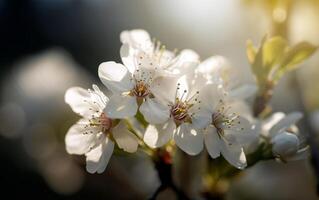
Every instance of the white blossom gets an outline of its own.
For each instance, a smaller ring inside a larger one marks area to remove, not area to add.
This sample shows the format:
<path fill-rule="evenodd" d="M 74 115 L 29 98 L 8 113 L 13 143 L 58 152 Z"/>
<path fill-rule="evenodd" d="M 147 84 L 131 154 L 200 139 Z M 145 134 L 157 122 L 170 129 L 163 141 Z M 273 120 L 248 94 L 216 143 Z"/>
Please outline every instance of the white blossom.
<path fill-rule="evenodd" d="M 161 70 L 161 73 L 168 75 L 173 75 L 180 74 L 185 72 L 185 68 L 192 68 L 194 71 L 194 67 L 199 63 L 199 57 L 197 53 L 192 50 L 188 49 L 183 49 L 178 55 L 174 52 L 168 50 L 158 41 L 152 40 L 148 32 L 144 30 L 140 29 L 136 29 L 132 30 L 123 31 L 120 35 L 120 39 L 123 44 L 120 51 L 123 64 L 129 68 L 133 68 L 136 64 L 136 57 L 142 56 L 149 60 L 153 62 L 154 66 Z M 135 71 L 133 69 L 129 71 Z"/>
<path fill-rule="evenodd" d="M 237 100 L 241 99 L 245 99 L 254 95 L 257 90 L 257 85 L 250 83 L 242 83 L 239 76 L 238 77 L 239 72 L 236 68 L 232 66 L 226 58 L 222 56 L 216 55 L 217 56 L 212 56 L 202 61 L 196 69 L 196 72 L 203 74 L 210 83 L 222 85 L 223 88 L 228 91 L 228 95 L 233 98 Z"/>
<path fill-rule="evenodd" d="M 112 62 L 104 62 L 99 67 L 99 76 L 104 85 L 113 93 L 108 104 L 105 109 L 106 114 L 111 118 L 126 118 L 135 116 L 139 107 L 145 111 L 155 112 L 153 104 L 160 104 L 154 98 L 156 79 L 170 76 L 177 77 L 189 71 L 192 71 L 197 64 L 197 54 L 190 50 L 186 50 L 177 57 L 170 52 L 157 46 L 154 46 L 149 37 L 148 33 L 142 30 L 134 30 L 132 31 L 126 31 L 121 34 L 121 39 L 123 43 L 120 51 L 123 64 Z"/>
<path fill-rule="evenodd" d="M 209 155 L 213 158 L 217 158 L 222 154 L 225 159 L 231 164 L 241 170 L 247 166 L 246 158 L 243 147 L 254 139 L 256 135 L 253 131 L 251 123 L 244 117 L 235 112 L 234 111 L 231 105 L 233 101 L 229 100 L 225 91 L 219 84 L 208 84 L 201 92 L 200 99 L 202 102 L 200 112 L 194 115 L 194 121 L 200 121 L 202 126 L 204 128 L 204 142 Z"/>
<path fill-rule="evenodd" d="M 199 121 L 193 121 L 193 117 L 200 108 L 200 102 L 198 98 L 201 88 L 206 85 L 206 80 L 202 77 L 191 73 L 178 78 L 161 78 L 156 81 L 156 91 L 154 95 L 160 104 L 153 104 L 151 105 L 153 112 L 147 112 L 147 110 L 142 107 L 141 111 L 147 121 L 151 123 L 147 128 L 144 137 L 145 143 L 152 147 L 159 147 L 167 143 L 170 139 L 174 139 L 175 143 L 179 147 L 185 152 L 191 155 L 195 155 L 201 152 L 203 148 L 203 135 L 198 127 L 200 128 Z"/>
<path fill-rule="evenodd" d="M 137 138 L 131 133 L 129 131 L 124 121 L 113 120 L 109 118 L 107 114 L 103 111 L 105 107 L 109 102 L 109 100 L 99 89 L 96 85 L 93 85 L 93 90 L 88 90 L 78 87 L 73 87 L 68 89 L 65 94 L 65 102 L 70 105 L 73 111 L 83 117 L 78 122 L 70 127 L 65 137 L 66 150 L 69 154 L 86 155 L 86 168 L 89 173 L 102 173 L 105 169 L 113 152 L 114 146 L 114 139 L 118 146 L 118 147 L 128 152 L 132 153 L 136 151 L 138 146 Z"/>

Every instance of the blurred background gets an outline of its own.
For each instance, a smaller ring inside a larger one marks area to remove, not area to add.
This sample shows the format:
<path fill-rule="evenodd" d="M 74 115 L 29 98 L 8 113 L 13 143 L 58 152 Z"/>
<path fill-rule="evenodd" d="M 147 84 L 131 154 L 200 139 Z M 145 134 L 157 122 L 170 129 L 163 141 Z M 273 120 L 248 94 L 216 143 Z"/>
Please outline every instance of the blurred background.
<path fill-rule="evenodd" d="M 64 102 L 64 91 L 71 86 L 90 87 L 92 83 L 100 84 L 97 74 L 98 65 L 102 62 L 112 60 L 120 62 L 119 50 L 120 46 L 119 35 L 122 30 L 141 28 L 150 32 L 151 36 L 161 41 L 169 49 L 178 49 L 191 48 L 200 54 L 202 60 L 213 55 L 222 55 L 228 58 L 231 64 L 239 69 L 238 79 L 245 82 L 254 82 L 246 56 L 246 39 L 252 39 L 257 45 L 264 35 L 279 34 L 287 38 L 291 44 L 305 40 L 319 46 L 319 0 L 163 0 L 159 1 L 137 0 L 133 1 L 115 0 L 0 0 L 0 82 L 0 166 L 1 194 L 16 198 L 37 197 L 47 199 L 144 199 L 155 191 L 159 184 L 159 180 L 151 162 L 141 153 L 129 156 L 113 156 L 106 171 L 101 175 L 92 175 L 85 172 L 84 157 L 67 155 L 64 145 L 64 137 L 68 129 L 78 118 Z M 272 161 L 262 162 L 249 169 L 231 184 L 227 199 L 280 200 L 319 199 L 316 195 L 316 178 L 309 160 L 282 164 Z M 275 111 L 301 111 L 306 113 L 305 119 L 299 124 L 304 135 L 312 134 L 314 141 L 319 130 L 319 55 L 317 51 L 301 68 L 285 77 L 276 88 L 272 104 Z"/>

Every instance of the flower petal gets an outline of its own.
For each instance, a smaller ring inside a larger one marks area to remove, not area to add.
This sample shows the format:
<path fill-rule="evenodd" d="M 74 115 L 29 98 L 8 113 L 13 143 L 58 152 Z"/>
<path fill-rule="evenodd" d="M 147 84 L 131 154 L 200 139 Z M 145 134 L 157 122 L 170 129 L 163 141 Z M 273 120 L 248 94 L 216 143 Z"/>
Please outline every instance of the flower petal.
<path fill-rule="evenodd" d="M 270 131 L 272 127 L 276 124 L 282 119 L 285 117 L 285 114 L 281 112 L 277 112 L 273 114 L 268 118 L 263 121 L 261 127 L 262 125 L 262 130 L 261 134 L 266 137 L 270 137 Z"/>
<path fill-rule="evenodd" d="M 233 68 L 230 65 L 226 58 L 216 55 L 218 56 L 213 56 L 205 60 L 197 67 L 196 71 L 203 74 L 206 78 L 209 81 L 213 83 L 220 84 L 225 82 L 228 83 L 230 78 L 231 73 Z"/>
<path fill-rule="evenodd" d="M 250 129 L 252 130 L 242 131 L 228 130 L 224 130 L 224 136 L 227 140 L 232 142 L 233 143 L 237 143 L 242 146 L 248 145 L 255 141 L 258 141 L 258 135 L 257 131 L 254 130 L 256 129 Z"/>
<path fill-rule="evenodd" d="M 178 56 L 178 63 L 176 64 L 174 70 L 176 75 L 176 70 L 177 70 L 179 75 L 182 75 L 187 73 L 192 72 L 196 69 L 200 61 L 199 60 L 199 55 L 194 51 L 190 49 L 183 49 Z"/>
<path fill-rule="evenodd" d="M 89 122 L 84 119 L 80 119 L 77 123 L 72 126 L 71 126 L 66 135 L 65 138 L 66 151 L 70 154 L 75 154 L 79 155 L 87 153 L 91 148 L 95 146 L 98 141 L 97 137 L 97 133 L 101 130 L 99 130 L 95 127 L 93 127 L 89 126 Z"/>
<path fill-rule="evenodd" d="M 184 49 L 180 52 L 179 57 L 179 62 L 199 62 L 199 55 L 194 51 L 190 49 Z"/>
<path fill-rule="evenodd" d="M 226 124 L 222 127 L 227 130 L 232 130 L 236 132 L 243 133 L 250 133 L 252 130 L 252 124 L 245 118 L 241 116 L 237 116 L 233 119 L 232 120 L 232 125 L 230 126 Z"/>
<path fill-rule="evenodd" d="M 133 47 L 133 48 L 142 50 L 147 53 L 151 53 L 152 52 L 154 47 L 149 34 L 147 31 L 140 29 L 133 29 L 135 30 L 125 31 L 121 32 L 120 37 L 121 42 L 124 44 L 126 43 Z"/>
<path fill-rule="evenodd" d="M 297 153 L 299 146 L 299 140 L 297 136 L 291 133 L 285 132 L 283 132 L 279 134 L 272 138 L 271 143 L 273 144 L 272 149 L 272 150 L 275 155 L 279 155 L 284 158 L 284 159 L 294 155 Z"/>
<path fill-rule="evenodd" d="M 166 122 L 166 123 L 158 125 L 149 125 L 146 130 L 144 136 L 144 142 L 149 146 L 153 148 L 160 147 L 166 144 L 171 138 L 172 140 L 173 134 L 174 132 L 176 127 L 174 121 L 171 119 Z"/>
<path fill-rule="evenodd" d="M 176 145 L 186 153 L 190 155 L 196 155 L 200 153 L 203 149 L 203 142 L 204 138 L 203 133 L 198 130 L 195 129 L 191 124 L 187 123 L 182 123 L 177 129 L 177 130 L 174 135 L 174 139 L 176 143 Z"/>
<path fill-rule="evenodd" d="M 164 105 L 160 103 L 154 98 L 146 98 L 145 102 L 143 102 L 139 109 L 140 111 L 143 115 L 146 121 L 152 124 L 161 124 L 168 120 L 169 118 L 170 113 L 169 111 L 169 107 Z"/>
<path fill-rule="evenodd" d="M 201 88 L 199 95 L 199 99 L 202 103 L 201 102 L 201 107 L 203 110 L 207 110 L 211 112 L 212 113 L 214 113 L 217 106 L 220 102 L 220 101 L 225 99 L 226 98 L 226 94 L 224 90 L 216 84 L 208 84 Z"/>
<path fill-rule="evenodd" d="M 256 93 L 258 88 L 257 87 L 255 84 L 244 84 L 239 87 L 232 89 L 231 90 L 229 94 L 230 97 L 238 99 L 242 99 L 243 100 L 248 98 L 252 96 Z"/>
<path fill-rule="evenodd" d="M 150 89 L 152 93 L 156 98 L 164 104 L 168 102 L 173 102 L 175 99 L 178 78 L 174 77 L 159 77 L 153 81 L 150 87 Z"/>
<path fill-rule="evenodd" d="M 221 152 L 224 158 L 232 165 L 239 169 L 244 169 L 247 165 L 246 157 L 244 153 L 243 149 L 239 144 L 233 143 L 228 143 L 227 141 L 223 140 L 222 139 L 220 144 L 221 150 Z"/>
<path fill-rule="evenodd" d="M 197 129 L 201 129 L 205 128 L 211 123 L 212 119 L 212 113 L 207 110 L 208 109 L 204 109 L 200 108 L 202 109 L 198 109 L 193 112 L 194 113 L 192 117 L 192 123 Z M 193 109 L 192 108 L 190 112 L 192 112 Z M 193 108 L 196 106 L 191 107 Z"/>
<path fill-rule="evenodd" d="M 212 158 L 216 158 L 220 156 L 220 139 L 215 128 L 210 126 L 208 127 L 207 128 L 204 136 L 204 140 L 206 148 L 209 154 Z"/>
<path fill-rule="evenodd" d="M 112 129 L 112 134 L 118 146 L 125 151 L 132 153 L 136 152 L 138 147 L 138 140 L 135 135 L 128 130 L 128 128 L 123 120 L 121 121 L 120 121 L 118 125 Z"/>
<path fill-rule="evenodd" d="M 86 154 L 86 170 L 90 173 L 94 173 L 96 172 L 100 174 L 100 173 L 104 172 L 105 169 L 109 161 L 114 149 L 114 144 L 111 140 L 106 137 L 104 137 L 105 139 L 103 142 Z"/>
<path fill-rule="evenodd" d="M 129 44 L 126 43 L 122 45 L 120 49 L 120 53 L 123 64 L 126 66 L 129 71 L 129 72 L 133 74 L 136 68 L 135 58 L 135 54 L 136 50 L 132 48 Z"/>
<path fill-rule="evenodd" d="M 279 134 L 288 129 L 302 118 L 303 115 L 299 112 L 294 112 L 287 115 L 271 128 L 269 132 L 271 137 L 273 137 Z"/>
<path fill-rule="evenodd" d="M 100 111 L 104 109 L 104 105 L 101 104 L 103 103 L 93 103 L 94 101 L 98 101 L 98 99 L 94 100 L 88 90 L 84 89 L 80 87 L 72 87 L 67 90 L 65 94 L 65 102 L 70 105 L 71 109 L 76 113 L 84 117 L 86 117 L 90 116 L 96 112 L 96 111 Z"/>
<path fill-rule="evenodd" d="M 118 119 L 120 119 L 134 116 L 136 114 L 138 107 L 136 100 L 136 98 L 131 96 L 126 96 L 114 94 L 110 99 L 108 104 L 106 105 L 105 110 L 106 113 L 109 118 Z"/>
<path fill-rule="evenodd" d="M 127 68 L 121 64 L 116 63 L 112 61 L 108 61 L 110 62 L 105 62 L 99 65 L 98 74 L 101 80 L 106 87 L 114 93 L 120 93 L 124 92 L 129 91 L 133 88 L 133 84 L 131 75 Z"/>

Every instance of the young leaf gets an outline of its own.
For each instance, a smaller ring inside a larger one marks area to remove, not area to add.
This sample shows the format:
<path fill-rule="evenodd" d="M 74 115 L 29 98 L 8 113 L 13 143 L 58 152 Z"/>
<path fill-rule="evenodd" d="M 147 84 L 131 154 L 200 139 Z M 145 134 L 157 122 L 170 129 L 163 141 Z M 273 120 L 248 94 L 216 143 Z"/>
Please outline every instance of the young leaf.
<path fill-rule="evenodd" d="M 299 66 L 296 64 L 299 64 L 308 58 L 316 51 L 317 47 L 307 42 L 301 42 L 296 45 L 288 50 L 283 59 L 281 63 L 281 70 L 288 71 L 292 70 L 297 68 Z"/>
<path fill-rule="evenodd" d="M 288 49 L 284 55 L 281 61 L 280 66 L 276 72 L 274 74 L 273 80 L 276 82 L 287 72 L 295 69 L 300 66 L 299 64 L 304 61 L 308 58 L 316 51 L 317 47 L 307 42 L 302 42 Z"/>
<path fill-rule="evenodd" d="M 263 85 L 266 82 L 267 78 L 267 74 L 263 65 L 263 50 L 262 52 L 263 46 L 266 40 L 266 35 L 262 40 L 260 47 L 256 50 L 248 40 L 247 45 L 247 53 L 248 59 L 250 59 L 249 56 L 251 57 L 251 62 L 252 60 L 251 67 L 252 71 L 254 74 L 256 78 L 256 80 L 259 86 Z"/>
<path fill-rule="evenodd" d="M 252 41 L 250 40 L 248 40 L 246 44 L 247 48 L 246 52 L 249 63 L 252 64 L 254 62 L 256 54 L 257 54 L 257 50 L 253 45 Z"/>
<path fill-rule="evenodd" d="M 287 46 L 287 42 L 284 38 L 277 36 L 266 40 L 263 46 L 263 66 L 266 70 L 269 73 L 273 68 L 277 66 L 278 63 L 282 57 L 285 52 L 285 50 Z"/>

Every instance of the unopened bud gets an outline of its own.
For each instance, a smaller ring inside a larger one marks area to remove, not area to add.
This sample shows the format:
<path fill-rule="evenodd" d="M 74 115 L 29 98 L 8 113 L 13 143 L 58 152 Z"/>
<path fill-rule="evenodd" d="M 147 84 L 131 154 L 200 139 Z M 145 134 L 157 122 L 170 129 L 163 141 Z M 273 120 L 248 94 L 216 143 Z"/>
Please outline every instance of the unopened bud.
<path fill-rule="evenodd" d="M 299 146 L 299 140 L 297 136 L 291 133 L 285 132 L 284 132 L 277 135 L 273 138 L 271 142 L 273 143 L 272 150 L 274 155 L 277 155 L 283 158 L 289 157 L 294 155 L 297 153 Z"/>

